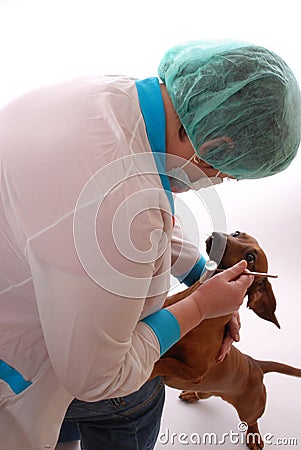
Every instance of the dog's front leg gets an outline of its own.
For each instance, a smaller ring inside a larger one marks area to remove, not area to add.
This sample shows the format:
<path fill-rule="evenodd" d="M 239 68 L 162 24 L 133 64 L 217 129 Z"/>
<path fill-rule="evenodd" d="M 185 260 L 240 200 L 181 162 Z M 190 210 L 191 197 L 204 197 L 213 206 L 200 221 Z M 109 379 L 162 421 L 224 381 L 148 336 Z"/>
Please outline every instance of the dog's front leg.
<path fill-rule="evenodd" d="M 260 450 L 264 447 L 264 443 L 260 434 L 260 433 L 257 422 L 254 422 L 256 423 L 250 426 L 249 424 L 246 434 L 246 443 L 248 447 L 252 450 Z"/>

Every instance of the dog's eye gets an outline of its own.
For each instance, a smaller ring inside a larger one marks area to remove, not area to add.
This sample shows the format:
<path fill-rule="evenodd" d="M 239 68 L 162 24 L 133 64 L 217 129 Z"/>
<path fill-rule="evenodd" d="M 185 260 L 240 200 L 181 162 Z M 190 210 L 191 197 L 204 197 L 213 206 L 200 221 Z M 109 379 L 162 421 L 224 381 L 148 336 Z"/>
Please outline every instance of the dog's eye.
<path fill-rule="evenodd" d="M 251 253 L 249 253 L 245 256 L 245 260 L 249 263 L 251 263 L 255 261 L 255 254 Z"/>
<path fill-rule="evenodd" d="M 236 231 L 230 234 L 232 237 L 237 237 L 241 234 L 240 233 L 239 231 Z"/>

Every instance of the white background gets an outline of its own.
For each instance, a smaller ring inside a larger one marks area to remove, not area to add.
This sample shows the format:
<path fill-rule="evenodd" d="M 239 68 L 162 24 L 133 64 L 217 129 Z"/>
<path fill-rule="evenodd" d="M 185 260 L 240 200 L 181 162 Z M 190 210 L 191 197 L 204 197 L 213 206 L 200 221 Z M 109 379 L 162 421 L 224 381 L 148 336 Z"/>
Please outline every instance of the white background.
<path fill-rule="evenodd" d="M 217 38 L 233 38 L 250 41 L 267 47 L 283 57 L 301 82 L 300 33 L 300 16 L 297 2 L 290 0 L 283 2 L 256 0 L 247 2 L 231 0 L 225 1 L 146 1 L 46 0 L 0 0 L 0 104 L 31 88 L 76 76 L 91 73 L 124 74 L 140 78 L 157 75 L 158 62 L 168 47 L 187 40 Z M 274 359 L 301 367 L 300 297 L 301 283 L 299 260 L 301 252 L 300 234 L 301 210 L 300 205 L 301 187 L 299 170 L 301 153 L 284 173 L 264 180 L 232 182 L 218 188 L 227 220 L 227 231 L 243 230 L 255 236 L 268 254 L 271 273 L 279 273 L 279 279 L 272 282 L 278 303 L 277 314 L 281 330 L 261 320 L 243 307 L 241 313 L 243 323 L 239 348 L 259 359 Z M 193 433 L 216 432 L 220 437 L 223 432 L 237 431 L 238 420 L 235 411 L 228 405 L 217 399 L 211 399 L 193 406 L 186 405 L 177 400 L 177 392 L 168 388 L 162 429 L 177 433 Z M 273 433 L 276 438 L 297 438 L 301 446 L 300 420 L 301 404 L 301 380 L 270 373 L 266 378 L 268 401 L 266 413 L 260 421 L 262 433 Z M 186 447 L 176 440 L 175 444 L 157 444 L 157 450 L 168 448 L 180 449 Z M 190 205 L 199 222 L 198 203 L 190 200 Z M 208 228 L 200 223 L 200 231 L 209 232 Z M 245 448 L 241 445 L 233 445 L 234 448 Z M 286 444 L 284 448 L 297 448 Z M 232 448 L 229 443 L 224 448 Z"/>

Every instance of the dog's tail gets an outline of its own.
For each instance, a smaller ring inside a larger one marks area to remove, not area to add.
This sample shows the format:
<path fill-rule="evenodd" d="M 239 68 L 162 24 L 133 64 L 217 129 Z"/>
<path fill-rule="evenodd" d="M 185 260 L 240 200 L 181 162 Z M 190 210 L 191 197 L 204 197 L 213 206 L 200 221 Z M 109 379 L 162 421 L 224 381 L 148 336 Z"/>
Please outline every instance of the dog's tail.
<path fill-rule="evenodd" d="M 301 369 L 288 365 L 282 363 L 271 361 L 263 361 L 255 360 L 256 362 L 260 367 L 264 374 L 272 372 L 275 372 L 283 374 L 297 377 L 301 377 Z"/>

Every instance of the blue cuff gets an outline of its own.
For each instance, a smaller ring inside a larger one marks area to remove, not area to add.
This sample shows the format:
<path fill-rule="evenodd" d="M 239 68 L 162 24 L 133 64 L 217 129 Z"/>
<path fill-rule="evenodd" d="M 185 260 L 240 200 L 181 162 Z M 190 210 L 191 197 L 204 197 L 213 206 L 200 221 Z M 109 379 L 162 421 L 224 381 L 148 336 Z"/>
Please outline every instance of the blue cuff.
<path fill-rule="evenodd" d="M 23 392 L 26 388 L 32 384 L 31 381 L 29 381 L 25 380 L 21 374 L 15 369 L 10 366 L 2 360 L 0 360 L 0 379 L 4 380 L 9 386 L 12 391 L 16 394 Z"/>
<path fill-rule="evenodd" d="M 206 259 L 201 255 L 200 259 L 197 262 L 192 269 L 191 269 L 187 272 L 181 276 L 176 278 L 180 281 L 180 283 L 185 283 L 188 287 L 193 285 L 200 277 L 204 269 L 206 263 Z"/>
<path fill-rule="evenodd" d="M 180 339 L 180 327 L 178 322 L 174 315 L 170 311 L 166 309 L 162 309 L 148 316 L 141 321 L 145 323 L 153 330 L 157 337 L 160 345 L 160 356 L 161 356 Z"/>

